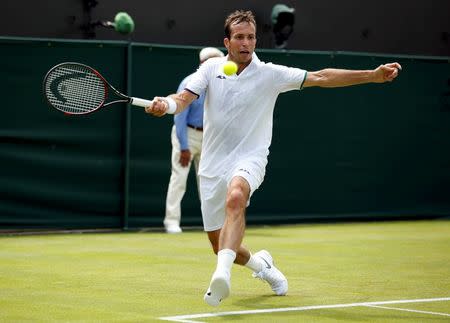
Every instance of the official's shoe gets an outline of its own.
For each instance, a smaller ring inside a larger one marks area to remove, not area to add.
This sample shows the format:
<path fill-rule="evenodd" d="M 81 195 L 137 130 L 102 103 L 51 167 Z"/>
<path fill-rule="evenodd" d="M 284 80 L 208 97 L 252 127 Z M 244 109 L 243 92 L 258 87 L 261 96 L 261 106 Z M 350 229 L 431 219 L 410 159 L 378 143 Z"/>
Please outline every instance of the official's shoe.
<path fill-rule="evenodd" d="M 170 225 L 166 226 L 166 232 L 170 234 L 175 234 L 182 233 L 182 228 L 181 230 L 180 226 L 176 225 Z"/>
<path fill-rule="evenodd" d="M 220 302 L 229 296 L 230 292 L 230 273 L 225 271 L 216 271 L 213 275 L 208 289 L 204 296 L 204 299 L 206 303 L 212 306 L 219 306 Z"/>
<path fill-rule="evenodd" d="M 281 271 L 274 266 L 273 259 L 269 252 L 265 250 L 261 250 L 252 256 L 259 258 L 263 265 L 263 269 L 258 273 L 254 272 L 253 277 L 261 279 L 268 282 L 272 289 L 277 295 L 282 296 L 287 294 L 288 288 L 288 282 L 286 278 Z"/>

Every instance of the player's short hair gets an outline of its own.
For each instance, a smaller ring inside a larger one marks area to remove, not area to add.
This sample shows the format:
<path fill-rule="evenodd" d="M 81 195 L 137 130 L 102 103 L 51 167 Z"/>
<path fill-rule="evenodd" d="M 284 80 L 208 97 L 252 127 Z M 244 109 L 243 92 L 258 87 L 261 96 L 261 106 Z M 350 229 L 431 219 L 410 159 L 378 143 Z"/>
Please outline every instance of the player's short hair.
<path fill-rule="evenodd" d="M 256 30 L 256 23 L 255 18 L 252 12 L 251 11 L 237 10 L 228 15 L 228 16 L 225 21 L 224 27 L 225 35 L 228 39 L 230 39 L 231 33 L 231 25 L 240 23 L 245 22 L 246 22 L 250 23 L 254 25 Z"/>

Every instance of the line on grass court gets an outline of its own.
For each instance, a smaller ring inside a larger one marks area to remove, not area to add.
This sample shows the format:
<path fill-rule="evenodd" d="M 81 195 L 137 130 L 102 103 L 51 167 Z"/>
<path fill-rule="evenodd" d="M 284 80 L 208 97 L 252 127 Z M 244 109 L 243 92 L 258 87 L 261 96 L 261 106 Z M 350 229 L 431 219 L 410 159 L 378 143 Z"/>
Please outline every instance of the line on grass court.
<path fill-rule="evenodd" d="M 244 315 L 268 313 L 304 311 L 322 309 L 358 307 L 369 307 L 411 312 L 415 312 L 425 314 L 446 316 L 450 317 L 450 313 L 444 313 L 424 311 L 382 306 L 380 305 L 429 302 L 446 301 L 450 301 L 450 297 L 444 297 L 442 298 L 414 299 L 406 300 L 393 300 L 387 301 L 367 302 L 343 304 L 323 305 L 308 306 L 284 308 L 263 309 L 257 310 L 235 311 L 212 313 L 205 313 L 175 316 L 165 317 L 161 317 L 158 319 L 168 321 L 188 323 L 201 323 L 201 321 L 193 320 L 202 318 L 226 316 L 239 315 Z"/>
<path fill-rule="evenodd" d="M 445 313 L 437 312 L 426 311 L 409 309 L 394 307 L 390 307 L 375 305 L 366 305 L 367 307 L 380 308 L 385 309 L 402 311 L 419 313 L 428 314 L 445 316 L 449 316 L 450 318 L 450 314 Z"/>

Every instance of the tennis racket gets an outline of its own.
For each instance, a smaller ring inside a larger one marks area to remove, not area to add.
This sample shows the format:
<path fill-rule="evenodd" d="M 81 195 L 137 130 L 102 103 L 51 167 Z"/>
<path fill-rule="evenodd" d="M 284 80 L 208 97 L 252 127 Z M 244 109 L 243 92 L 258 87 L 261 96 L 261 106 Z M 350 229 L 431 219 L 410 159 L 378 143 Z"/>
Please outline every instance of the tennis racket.
<path fill-rule="evenodd" d="M 129 103 L 136 106 L 145 107 L 152 105 L 153 101 L 127 96 L 117 90 L 111 85 L 106 80 L 98 71 L 86 65 L 73 62 L 64 62 L 53 67 L 46 73 L 43 83 L 43 91 L 46 98 L 50 105 L 58 110 L 71 115 L 89 114 L 103 107 L 118 103 Z M 109 98 L 112 91 L 114 98 Z"/>

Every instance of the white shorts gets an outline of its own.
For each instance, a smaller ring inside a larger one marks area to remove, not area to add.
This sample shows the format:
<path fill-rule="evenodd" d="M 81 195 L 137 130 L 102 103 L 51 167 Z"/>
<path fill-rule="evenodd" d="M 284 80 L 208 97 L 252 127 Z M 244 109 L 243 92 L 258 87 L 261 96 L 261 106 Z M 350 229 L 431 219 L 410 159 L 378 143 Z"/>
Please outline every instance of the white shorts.
<path fill-rule="evenodd" d="M 204 229 L 205 232 L 214 231 L 222 228 L 226 217 L 225 208 L 228 187 L 233 178 L 239 176 L 244 178 L 248 183 L 250 187 L 250 194 L 247 206 L 250 204 L 250 199 L 252 195 L 259 187 L 264 179 L 265 169 L 265 163 L 261 164 L 250 162 L 243 162 L 234 168 L 229 172 L 223 176 L 211 177 L 199 176 L 200 184 L 201 207 Z"/>

